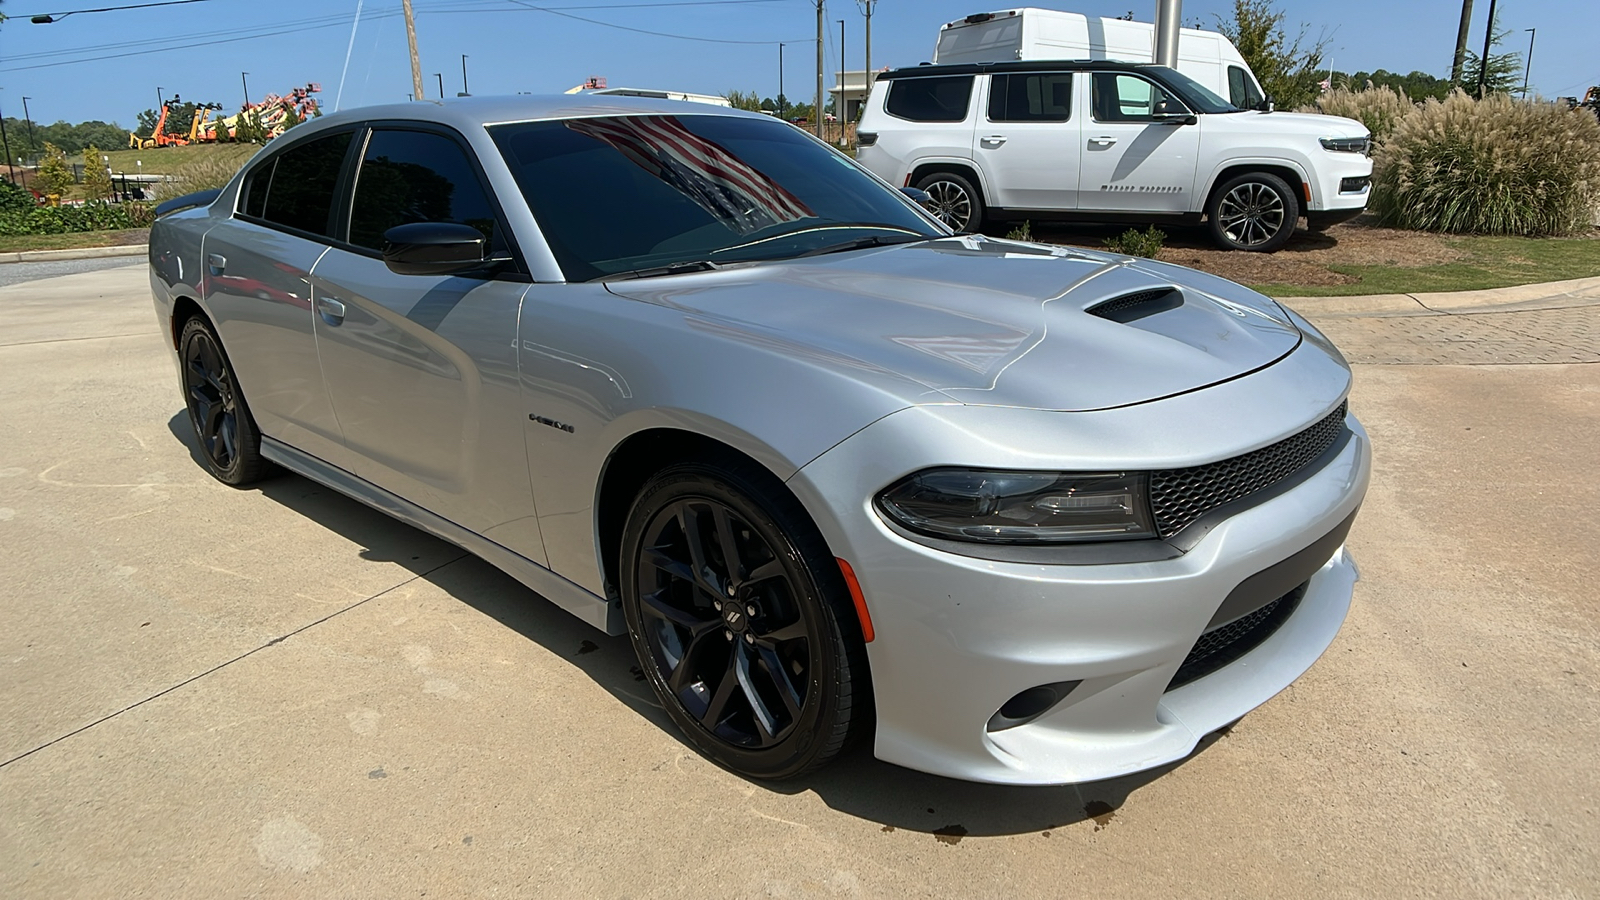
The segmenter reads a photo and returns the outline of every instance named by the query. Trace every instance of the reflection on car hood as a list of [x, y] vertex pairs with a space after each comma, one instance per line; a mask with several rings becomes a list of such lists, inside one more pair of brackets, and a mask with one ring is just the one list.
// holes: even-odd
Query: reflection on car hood
[[[1302, 336], [1277, 304], [1232, 283], [1177, 267], [1120, 256], [965, 236], [909, 245], [608, 284], [617, 295], [681, 310], [723, 334], [897, 373], [964, 403], [1058, 410], [1093, 410], [1144, 402], [1216, 384], [1271, 364], [1296, 348]], [[1181, 293], [1149, 306], [1150, 314], [1121, 323], [1087, 311], [1107, 301], [1172, 286]]]

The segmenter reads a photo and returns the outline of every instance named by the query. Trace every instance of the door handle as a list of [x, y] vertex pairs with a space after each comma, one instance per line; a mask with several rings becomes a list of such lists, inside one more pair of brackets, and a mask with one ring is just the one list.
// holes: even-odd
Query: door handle
[[346, 312], [345, 304], [336, 298], [322, 297], [317, 299], [316, 306], [321, 317], [329, 326], [337, 326], [341, 324]]
[[226, 266], [227, 262], [226, 258], [222, 254], [211, 253], [206, 255], [206, 261], [212, 275], [221, 275]]
[[1002, 135], [983, 136], [980, 140], [983, 145], [988, 146], [998, 147], [1006, 142], [1007, 138]]
[[1091, 137], [1088, 143], [1093, 144], [1109, 146], [1113, 145], [1117, 142], [1117, 138], [1110, 136]]

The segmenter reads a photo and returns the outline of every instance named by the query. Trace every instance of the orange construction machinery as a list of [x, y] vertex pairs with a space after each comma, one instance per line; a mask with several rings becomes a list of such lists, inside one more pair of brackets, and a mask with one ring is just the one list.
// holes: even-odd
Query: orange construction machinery
[[269, 94], [259, 103], [247, 104], [236, 115], [214, 120], [200, 129], [197, 139], [202, 142], [215, 141], [220, 133], [231, 137], [235, 136], [239, 115], [254, 115], [269, 139], [277, 136], [293, 124], [320, 114], [318, 101], [312, 95], [320, 93], [320, 83], [309, 83], [304, 86], [294, 88], [284, 94]]
[[189, 143], [191, 139], [166, 132], [166, 125], [170, 111], [182, 107], [183, 103], [178, 95], [174, 96], [163, 104], [151, 138], [141, 138], [134, 132], [130, 132], [128, 149], [147, 149], [170, 146], [181, 146]]

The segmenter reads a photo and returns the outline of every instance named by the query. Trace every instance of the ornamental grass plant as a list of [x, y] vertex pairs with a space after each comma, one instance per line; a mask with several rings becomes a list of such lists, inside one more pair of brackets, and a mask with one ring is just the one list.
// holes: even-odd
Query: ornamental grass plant
[[1492, 95], [1480, 102], [1457, 90], [1442, 102], [1430, 99], [1402, 118], [1374, 154], [1375, 171], [1371, 205], [1383, 224], [1401, 228], [1452, 233], [1534, 236], [1568, 235], [1591, 229], [1600, 199], [1600, 122], [1585, 110], [1574, 111], [1556, 104], [1512, 100], [1508, 95]]
[[1390, 136], [1402, 120], [1416, 107], [1404, 94], [1388, 86], [1380, 86], [1358, 91], [1340, 87], [1323, 93], [1312, 106], [1303, 107], [1297, 111], [1346, 117], [1359, 121], [1367, 127], [1375, 142], [1380, 144]]

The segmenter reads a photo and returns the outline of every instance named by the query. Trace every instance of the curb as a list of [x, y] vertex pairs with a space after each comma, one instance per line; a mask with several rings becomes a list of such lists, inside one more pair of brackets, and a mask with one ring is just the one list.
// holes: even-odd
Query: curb
[[0, 264], [7, 263], [130, 257], [143, 257], [148, 255], [148, 244], [137, 244], [102, 247], [6, 252], [0, 254]]
[[1276, 297], [1303, 314], [1322, 316], [1425, 316], [1469, 312], [1502, 311], [1600, 304], [1600, 276], [1571, 280], [1474, 291], [1329, 297]]

